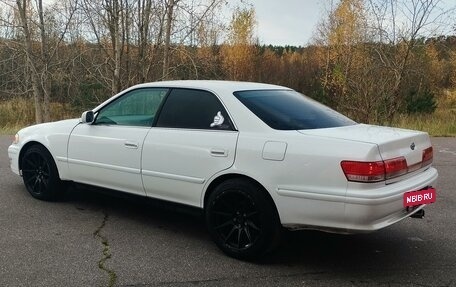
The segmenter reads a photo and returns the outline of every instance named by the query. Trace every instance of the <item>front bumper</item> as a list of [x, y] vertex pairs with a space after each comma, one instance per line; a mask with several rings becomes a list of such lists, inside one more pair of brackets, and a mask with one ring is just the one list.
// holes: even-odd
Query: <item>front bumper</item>
[[18, 146], [14, 144], [13, 144], [9, 146], [8, 151], [8, 155], [11, 169], [15, 174], [20, 175], [19, 164], [19, 154], [20, 150]]

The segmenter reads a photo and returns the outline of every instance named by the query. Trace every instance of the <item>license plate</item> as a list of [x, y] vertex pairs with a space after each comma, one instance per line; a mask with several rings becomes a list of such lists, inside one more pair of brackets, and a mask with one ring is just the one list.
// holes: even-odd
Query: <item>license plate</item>
[[403, 206], [406, 207], [415, 206], [423, 204], [427, 204], [434, 203], [436, 199], [436, 192], [435, 188], [430, 187], [423, 190], [406, 192], [403, 197]]

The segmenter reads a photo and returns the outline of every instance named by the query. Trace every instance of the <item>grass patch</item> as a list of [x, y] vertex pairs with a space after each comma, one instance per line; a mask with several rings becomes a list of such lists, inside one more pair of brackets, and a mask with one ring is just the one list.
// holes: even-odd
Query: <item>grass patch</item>
[[[17, 98], [0, 102], [0, 134], [10, 134], [14, 135], [21, 128], [35, 124], [35, 112], [33, 100], [21, 98]], [[51, 119], [53, 121], [64, 119], [79, 117], [81, 114], [68, 104], [57, 103], [53, 102], [50, 107]]]
[[418, 130], [428, 132], [431, 136], [440, 137], [456, 137], [456, 110], [444, 110], [442, 111], [437, 111], [432, 114], [408, 115], [401, 115], [395, 118], [392, 125], [398, 127], [407, 129]]
[[431, 136], [442, 137], [444, 136], [449, 137], [456, 137], [456, 91], [445, 90], [438, 100], [438, 106], [435, 112], [431, 114], [421, 113], [423, 114], [401, 115], [397, 116], [393, 121], [392, 126], [428, 132]]
[[13, 135], [19, 130], [25, 126], [2, 126], [4, 127], [0, 127], [0, 135]]

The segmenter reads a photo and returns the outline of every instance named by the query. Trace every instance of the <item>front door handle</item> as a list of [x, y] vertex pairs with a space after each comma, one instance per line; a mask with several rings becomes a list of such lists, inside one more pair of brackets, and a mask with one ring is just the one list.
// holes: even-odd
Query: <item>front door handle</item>
[[226, 157], [228, 156], [228, 152], [226, 150], [222, 149], [211, 149], [210, 152], [211, 156], [218, 157]]
[[138, 149], [138, 145], [139, 147], [138, 143], [130, 141], [126, 141], [124, 144], [125, 147], [127, 148], [134, 149]]

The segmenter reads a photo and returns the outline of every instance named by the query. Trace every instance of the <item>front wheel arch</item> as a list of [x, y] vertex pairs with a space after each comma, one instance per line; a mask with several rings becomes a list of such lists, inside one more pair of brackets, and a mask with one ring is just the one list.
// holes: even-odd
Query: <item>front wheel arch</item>
[[46, 146], [41, 143], [37, 141], [29, 141], [31, 142], [27, 142], [21, 149], [19, 155], [18, 162], [19, 160], [18, 166], [19, 164], [19, 170], [22, 170], [22, 163], [23, 157], [28, 149], [33, 146], [38, 145], [39, 145], [43, 147], [52, 155], [52, 154]]
[[[47, 147], [39, 142], [32, 141], [27, 143], [21, 150], [19, 157], [20, 168], [25, 186], [28, 192], [37, 199], [51, 201], [58, 199], [66, 192], [67, 184], [61, 180], [55, 159]], [[35, 183], [29, 183], [35, 180]]]

